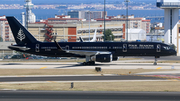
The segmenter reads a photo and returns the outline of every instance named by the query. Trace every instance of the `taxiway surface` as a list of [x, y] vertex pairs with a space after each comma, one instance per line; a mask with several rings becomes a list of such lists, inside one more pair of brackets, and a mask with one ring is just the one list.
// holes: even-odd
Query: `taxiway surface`
[[20, 82], [35, 81], [72, 81], [70, 82], [75, 81], [97, 81], [101, 82], [102, 80], [105, 81], [105, 80], [111, 82], [109, 81], [116, 80], [166, 80], [162, 78], [150, 77], [137, 76], [131, 75], [133, 76], [129, 75], [115, 75], [113, 76], [52, 76], [36, 77], [37, 76], [33, 77], [0, 77], [0, 82]]
[[[3, 62], [2, 60], [0, 63], [0, 69], [42, 69], [40, 68], [47, 69], [94, 69], [94, 67], [101, 67], [103, 69], [140, 69], [138, 68], [145, 69], [155, 69], [159, 68], [164, 69], [172, 69], [172, 66], [175, 69], [180, 69], [180, 63], [158, 63], [158, 65], [153, 65], [153, 63], [139, 63], [142, 62], [152, 62], [154, 61], [154, 57], [129, 57], [132, 58], [139, 58], [141, 59], [129, 60], [123, 60], [115, 61], [108, 63], [101, 63], [97, 62], [95, 65], [89, 66], [85, 66], [79, 63], [75, 62], [47, 62], [39, 60], [38, 61], [40, 62], [35, 62], [36, 60], [32, 60], [33, 62], [29, 61], [25, 61], [19, 60], [21, 62], [15, 61], [17, 62], [12, 62], [15, 60], [7, 60]], [[160, 61], [169, 61], [167, 60], [173, 61], [180, 60], [180, 56], [169, 56], [167, 57], [162, 57], [157, 60]], [[122, 58], [121, 56], [120, 58]], [[8, 61], [10, 62], [7, 62]]]
[[98, 63], [95, 65], [89, 66], [85, 66], [75, 62], [14, 62], [0, 62], [0, 69], [94, 69], [96, 67], [101, 67], [103, 69], [155, 69], [159, 68], [164, 69], [172, 69], [172, 66], [175, 69], [180, 69], [180, 63], [159, 63], [158, 65], [154, 65], [151, 63], [122, 63], [118, 61], [114, 62], [108, 63]]

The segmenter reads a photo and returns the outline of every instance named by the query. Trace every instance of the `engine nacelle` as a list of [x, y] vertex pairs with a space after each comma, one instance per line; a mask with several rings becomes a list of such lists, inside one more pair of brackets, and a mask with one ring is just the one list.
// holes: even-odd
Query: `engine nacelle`
[[94, 60], [98, 62], [112, 62], [113, 58], [112, 54], [101, 54], [94, 56], [93, 59]]

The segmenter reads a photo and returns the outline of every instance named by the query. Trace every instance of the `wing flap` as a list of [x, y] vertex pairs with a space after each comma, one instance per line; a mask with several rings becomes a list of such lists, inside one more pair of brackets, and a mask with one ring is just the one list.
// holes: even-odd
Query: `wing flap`
[[79, 50], [69, 50], [65, 52], [75, 54], [81, 55], [90, 56], [99, 54], [99, 52], [97, 51], [93, 51]]

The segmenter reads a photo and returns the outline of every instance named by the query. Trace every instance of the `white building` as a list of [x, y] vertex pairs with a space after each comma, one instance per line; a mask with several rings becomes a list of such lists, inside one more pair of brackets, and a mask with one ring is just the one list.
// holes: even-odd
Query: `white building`
[[[68, 15], [72, 17], [70, 18], [76, 18], [89, 20], [89, 17], [91, 19], [104, 18], [104, 11], [90, 11], [86, 10], [88, 11], [70, 11], [69, 10]], [[105, 16], [107, 16], [107, 12], [106, 11]]]
[[3, 42], [4, 42], [14, 41], [14, 38], [11, 31], [10, 27], [7, 20], [6, 21], [6, 16], [0, 16], [0, 36], [3, 40]]
[[145, 41], [146, 39], [146, 31], [142, 29], [128, 29], [128, 41], [134, 41], [138, 40]]
[[26, 13], [26, 21], [28, 21], [30, 23], [35, 23], [36, 21], [36, 17], [34, 13], [33, 14], [31, 9], [34, 7], [34, 4], [32, 4], [32, 0], [26, 0], [25, 2], [27, 3], [23, 6], [25, 7], [27, 12]]
[[[179, 34], [177, 37], [177, 24], [179, 20], [179, 14], [180, 4], [180, 0], [157, 0], [157, 7], [162, 8], [160, 9], [164, 9], [164, 23], [165, 27], [164, 25], [165, 31], [165, 40], [164, 40], [166, 44], [174, 44], [177, 48], [177, 50], [180, 50], [179, 48], [180, 48], [178, 45], [180, 41], [180, 38], [178, 38]], [[176, 52], [179, 54], [180, 54], [180, 52]]]

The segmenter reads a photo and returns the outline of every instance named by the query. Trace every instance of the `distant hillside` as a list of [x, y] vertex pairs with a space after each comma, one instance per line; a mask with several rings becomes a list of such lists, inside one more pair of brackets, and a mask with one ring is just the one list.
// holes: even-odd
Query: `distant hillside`
[[[103, 0], [33, 0], [31, 1], [35, 4], [54, 4], [69, 3], [67, 4], [71, 3], [72, 5], [72, 3], [76, 4], [85, 3], [102, 3], [105, 1]], [[0, 0], [0, 3], [3, 4], [21, 4], [21, 5], [25, 3], [25, 0]], [[150, 2], [154, 3], [157, 1], [155, 0], [131, 0], [129, 1], [140, 2]], [[106, 2], [112, 2], [110, 3], [118, 1], [119, 2], [124, 2], [124, 0], [106, 0]]]

